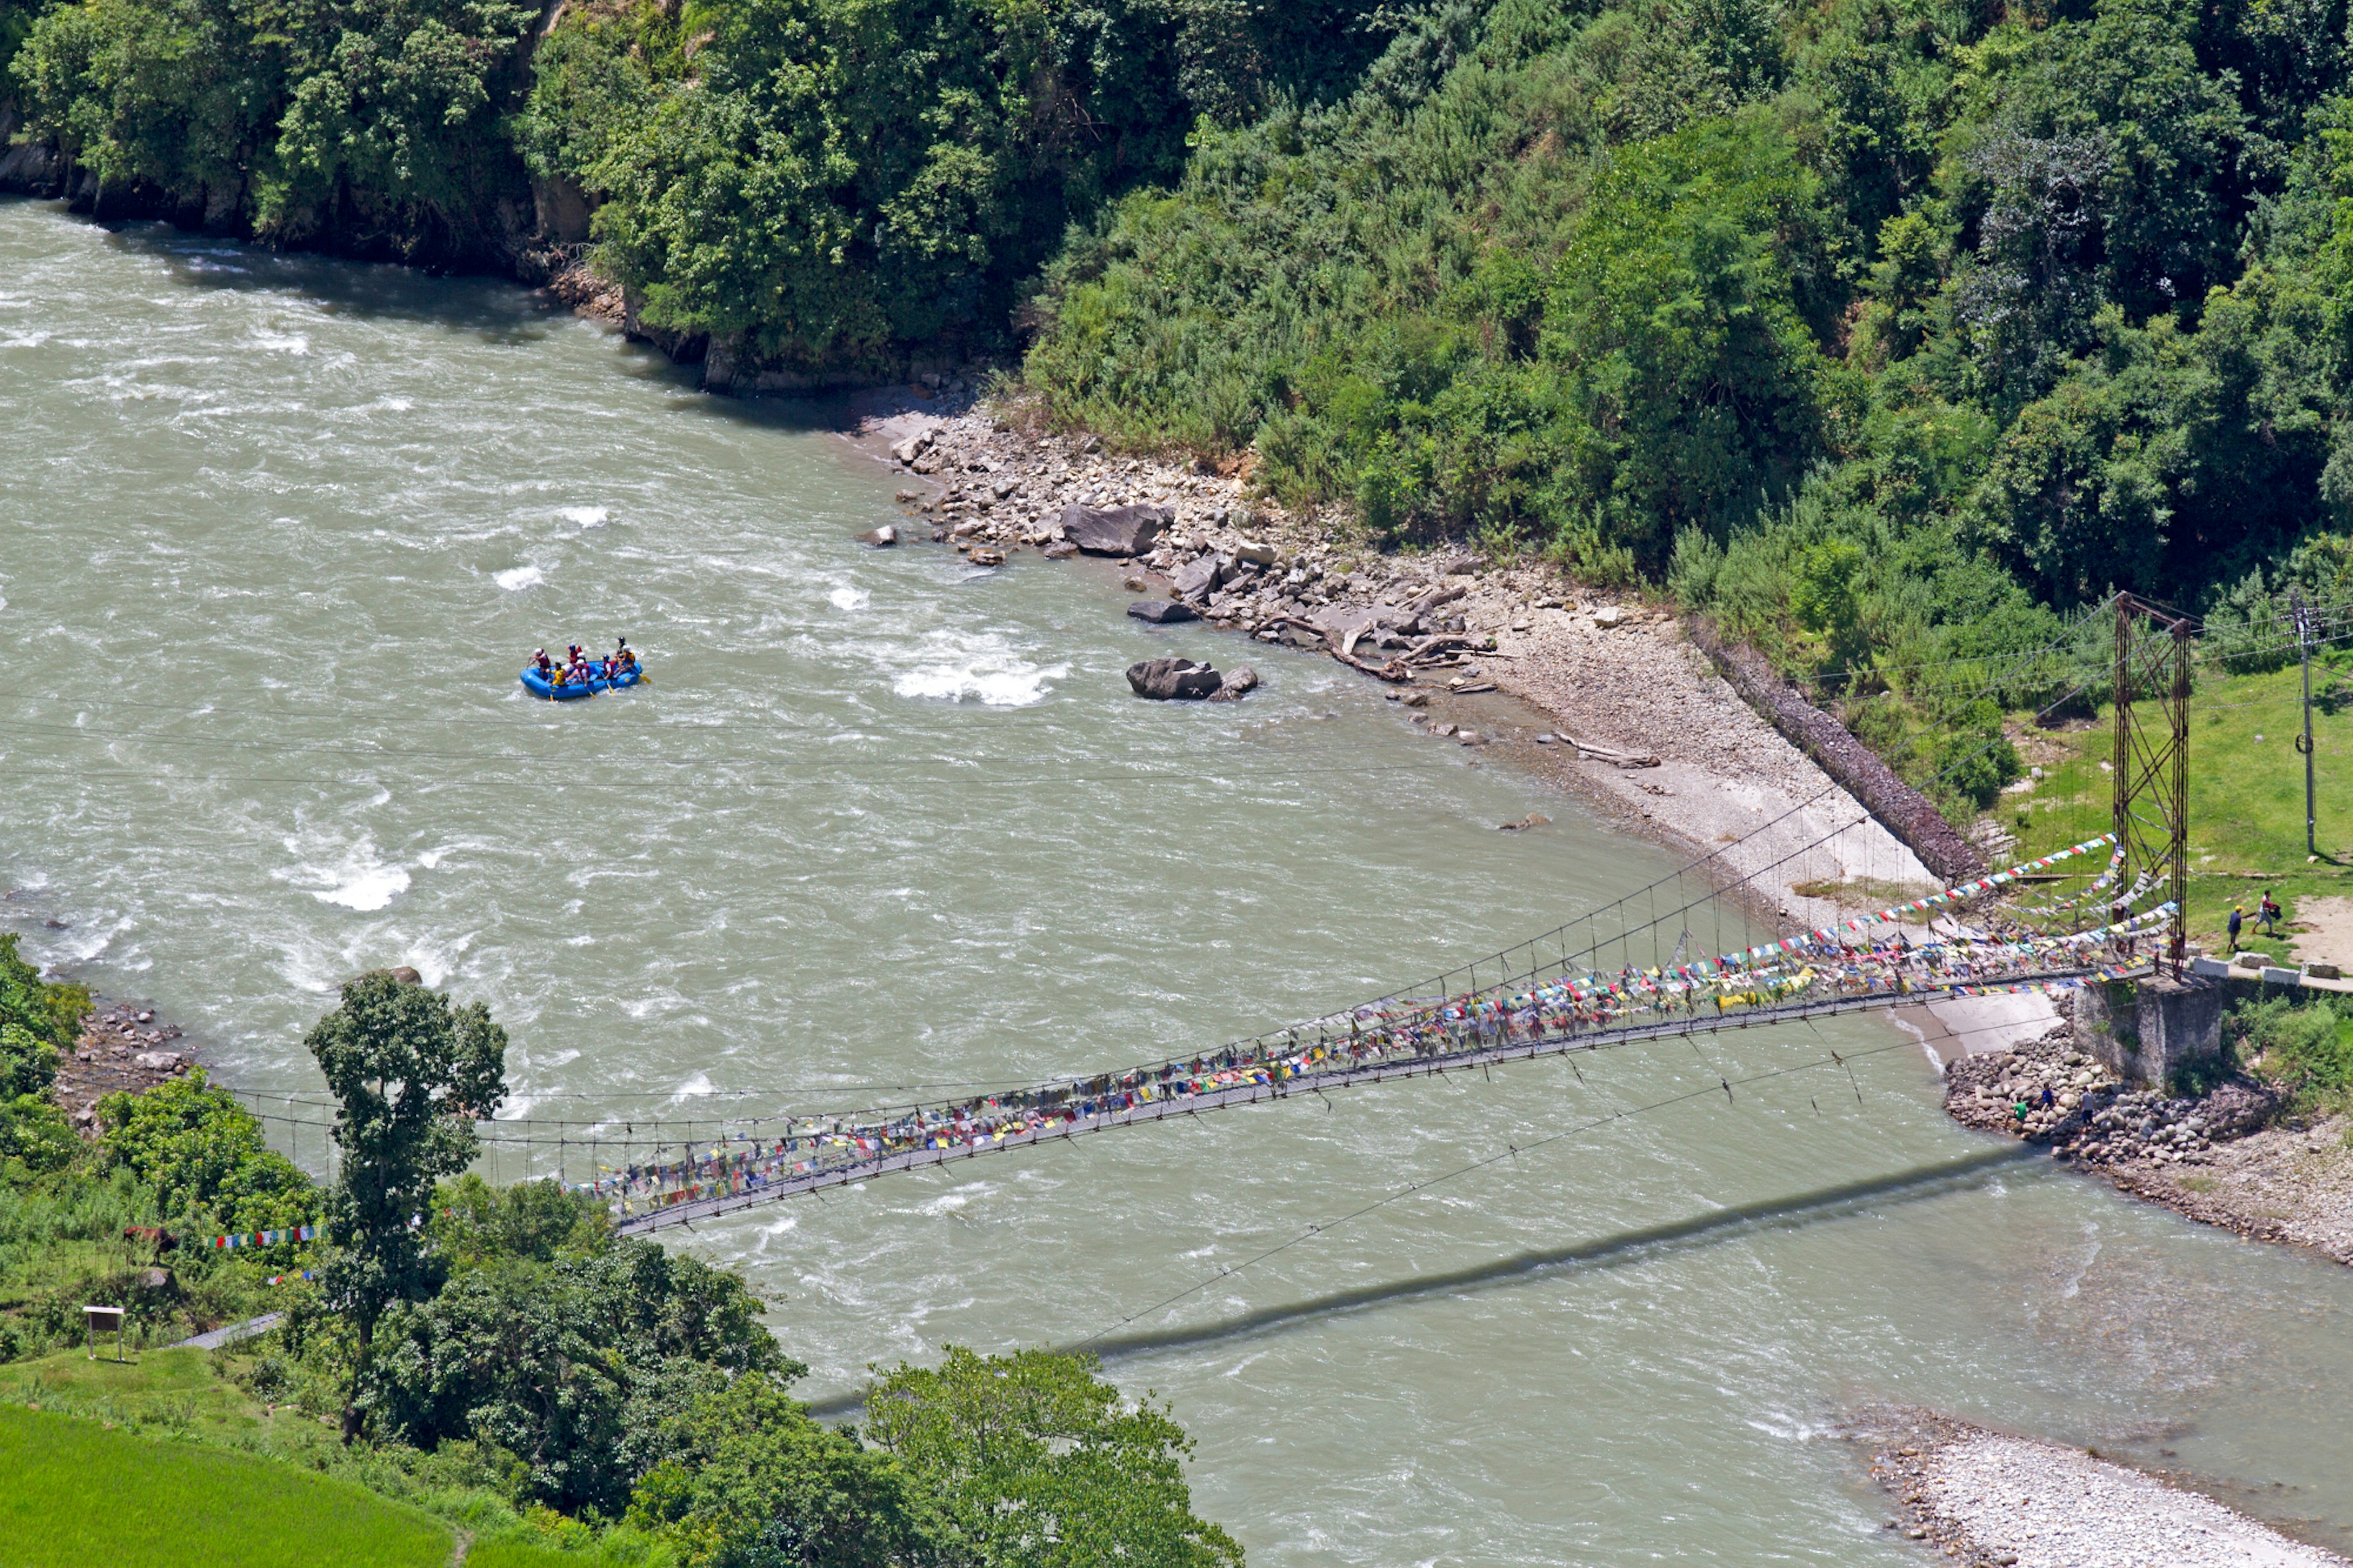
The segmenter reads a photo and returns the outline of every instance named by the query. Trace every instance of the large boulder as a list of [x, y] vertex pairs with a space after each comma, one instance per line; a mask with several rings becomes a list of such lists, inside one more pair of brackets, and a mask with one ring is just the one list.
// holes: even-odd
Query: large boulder
[[1146, 552], [1174, 517], [1171, 508], [1136, 503], [1115, 508], [1097, 509], [1074, 504], [1064, 509], [1058, 520], [1067, 540], [1087, 553], [1115, 556], [1131, 556]]
[[1198, 605], [1206, 601], [1218, 585], [1219, 579], [1219, 560], [1214, 553], [1204, 553], [1176, 567], [1170, 578], [1172, 592], [1179, 598]]
[[1144, 599], [1128, 604], [1126, 614], [1130, 616], [1148, 623], [1163, 625], [1194, 621], [1199, 618], [1192, 605], [1177, 600], [1158, 600]]
[[1139, 696], [1155, 700], [1205, 700], [1217, 692], [1223, 681], [1219, 672], [1208, 665], [1176, 658], [1162, 658], [1132, 665], [1125, 673], [1133, 690]]

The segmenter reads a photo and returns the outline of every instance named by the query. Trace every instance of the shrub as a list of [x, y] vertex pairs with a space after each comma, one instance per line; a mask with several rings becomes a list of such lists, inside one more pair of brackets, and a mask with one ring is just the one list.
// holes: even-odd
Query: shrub
[[2340, 1016], [2334, 1004], [2325, 999], [2302, 1004], [2284, 996], [2270, 995], [2234, 1006], [2225, 1017], [2226, 1037], [2242, 1061], [2290, 1091], [2299, 1110], [2337, 1109], [2353, 1092], [2353, 1020]]
[[1990, 701], [1981, 700], [1966, 706], [1934, 746], [1930, 754], [1935, 772], [1930, 784], [1980, 808], [1990, 805], [1999, 796], [2002, 787], [2018, 777], [2021, 767], [2014, 747], [2002, 734], [2000, 714]]
[[91, 1009], [86, 987], [42, 981], [37, 970], [18, 955], [16, 933], [0, 934], [0, 1099], [47, 1093], [54, 1079], [59, 1054], [72, 1046], [81, 1020]]
[[49, 1174], [68, 1168], [81, 1152], [81, 1142], [61, 1110], [45, 1094], [25, 1093], [0, 1100], [0, 1169], [13, 1162], [29, 1174]]
[[226, 1090], [210, 1087], [202, 1069], [140, 1094], [115, 1093], [99, 1101], [104, 1167], [129, 1172], [153, 1190], [164, 1213], [176, 1216], [209, 1214], [232, 1229], [248, 1230], [296, 1226], [315, 1219], [317, 1194], [307, 1173], [266, 1144], [260, 1123]]

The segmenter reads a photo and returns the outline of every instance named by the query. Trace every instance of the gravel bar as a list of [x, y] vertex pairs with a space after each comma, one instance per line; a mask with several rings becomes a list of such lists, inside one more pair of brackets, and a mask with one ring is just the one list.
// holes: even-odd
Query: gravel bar
[[2347, 1559], [2278, 1533], [2211, 1499], [2070, 1447], [2004, 1435], [1928, 1412], [1899, 1412], [1897, 1429], [1873, 1460], [1873, 1474], [1898, 1501], [1905, 1516], [1896, 1528], [1952, 1561], [1987, 1568], [2345, 1568]]

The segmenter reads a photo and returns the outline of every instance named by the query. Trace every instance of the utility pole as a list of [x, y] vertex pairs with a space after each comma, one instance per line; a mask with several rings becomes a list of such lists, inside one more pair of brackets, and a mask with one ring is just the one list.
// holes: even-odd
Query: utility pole
[[2312, 639], [2312, 623], [2310, 612], [2298, 589], [2292, 597], [2293, 614], [2299, 645], [2303, 687], [2303, 726], [2295, 748], [2304, 754], [2306, 792], [2306, 830], [2308, 859], [2316, 859], [2315, 790], [2315, 752], [2311, 705], [2310, 658]]

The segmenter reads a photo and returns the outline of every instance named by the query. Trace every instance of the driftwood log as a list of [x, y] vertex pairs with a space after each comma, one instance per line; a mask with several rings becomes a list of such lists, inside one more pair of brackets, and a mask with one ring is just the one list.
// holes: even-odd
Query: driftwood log
[[1335, 650], [1334, 658], [1365, 673], [1393, 683], [1402, 683], [1412, 680], [1413, 672], [1400, 660], [1392, 658], [1385, 664], [1377, 665], [1349, 653]]
[[1307, 616], [1276, 616], [1263, 624], [1267, 629], [1295, 627], [1312, 632], [1321, 637], [1335, 659], [1362, 672], [1392, 683], [1404, 683], [1412, 679], [1412, 671], [1399, 657], [1377, 664], [1355, 655], [1356, 643], [1374, 631], [1370, 626], [1353, 626], [1344, 635]]
[[1558, 739], [1583, 756], [1588, 756], [1627, 769], [1656, 767], [1662, 765], [1662, 759], [1655, 754], [1626, 752], [1580, 741], [1562, 731]]
[[1981, 856], [1923, 794], [1899, 778], [1886, 763], [1829, 714], [1812, 704], [1772, 669], [1767, 660], [1751, 647], [1725, 642], [1711, 621], [1692, 616], [1686, 630], [1738, 694], [1788, 740], [1812, 759], [1900, 841], [1908, 846], [1933, 874], [1949, 883], [1982, 876], [1986, 868]]

